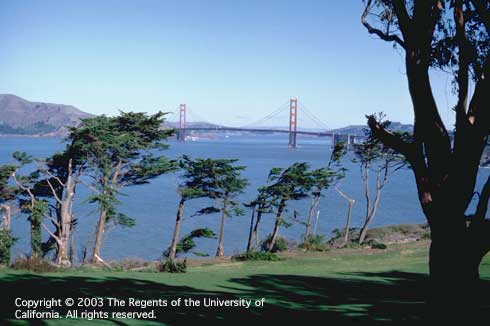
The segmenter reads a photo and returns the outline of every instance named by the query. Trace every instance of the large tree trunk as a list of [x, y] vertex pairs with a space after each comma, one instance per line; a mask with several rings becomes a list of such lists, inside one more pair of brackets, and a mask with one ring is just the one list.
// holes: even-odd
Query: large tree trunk
[[279, 206], [274, 227], [273, 232], [270, 239], [268, 248], [268, 252], [272, 252], [277, 239], [280, 226], [282, 223], [282, 218], [284, 211], [285, 205], [285, 201], [284, 199], [280, 202]]
[[168, 258], [172, 260], [176, 258], [176, 252], [178, 241], [182, 219], [183, 211], [185, 203], [185, 199], [181, 199], [179, 203], [174, 230], [171, 245], [169, 251], [169, 253]]
[[[479, 282], [479, 267], [483, 252], [477, 248], [482, 244], [477, 242], [464, 225], [449, 228], [445, 226], [431, 223], [431, 241], [429, 257], [429, 278], [430, 282], [428, 304], [431, 318], [436, 319], [445, 318], [449, 320], [460, 322], [471, 322], [478, 312], [480, 306], [487, 301], [485, 292], [483, 299]], [[446, 215], [442, 219], [446, 221], [454, 216]]]
[[227, 214], [227, 205], [226, 200], [223, 205], [222, 212], [220, 230], [218, 245], [216, 253], [216, 257], [223, 257], [224, 255], [224, 234], [225, 222]]

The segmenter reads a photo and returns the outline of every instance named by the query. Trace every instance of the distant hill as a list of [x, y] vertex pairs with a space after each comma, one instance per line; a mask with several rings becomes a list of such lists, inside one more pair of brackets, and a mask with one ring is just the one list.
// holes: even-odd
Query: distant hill
[[[364, 131], [367, 127], [367, 125], [352, 125], [348, 126], [336, 129], [333, 129], [332, 132], [344, 134], [359, 135], [359, 136], [364, 135]], [[392, 131], [403, 132], [407, 132], [412, 133], [413, 131], [413, 125], [409, 124], [403, 124], [399, 122], [391, 122], [389, 129]]]
[[77, 125], [80, 119], [94, 116], [69, 105], [55, 104], [29, 101], [14, 95], [6, 94], [0, 94], [0, 135], [31, 135], [54, 136], [61, 136], [66, 134], [66, 126], [72, 126]]

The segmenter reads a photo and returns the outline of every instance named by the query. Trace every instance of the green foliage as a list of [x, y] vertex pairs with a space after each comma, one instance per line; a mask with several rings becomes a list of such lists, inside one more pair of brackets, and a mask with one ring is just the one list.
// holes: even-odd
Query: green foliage
[[171, 259], [165, 259], [167, 260], [161, 262], [158, 267], [159, 272], [178, 273], [185, 273], [187, 269], [187, 260], [185, 259], [182, 261], [178, 261]]
[[12, 269], [19, 270], [25, 270], [37, 273], [42, 273], [55, 272], [59, 270], [59, 268], [55, 266], [50, 262], [40, 257], [36, 256], [29, 257], [25, 257], [17, 258], [11, 266]]
[[16, 161], [22, 165], [25, 165], [33, 162], [33, 158], [26, 153], [24, 152], [15, 151], [12, 156]]
[[29, 220], [31, 229], [30, 228], [31, 242], [31, 255], [40, 257], [43, 253], [42, 248], [42, 238], [41, 225], [44, 217], [47, 211], [48, 203], [43, 200], [39, 201], [35, 201], [33, 207], [28, 209], [30, 212]]
[[168, 160], [163, 156], [155, 156], [155, 151], [169, 147], [165, 144], [166, 138], [172, 134], [174, 130], [165, 130], [161, 129], [165, 114], [161, 112], [150, 116], [145, 113], [123, 112], [115, 117], [100, 116], [83, 120], [79, 126], [70, 128], [68, 139], [72, 141], [72, 150], [79, 153], [84, 153], [89, 172], [94, 179], [92, 189], [97, 189], [97, 193], [93, 194], [88, 201], [99, 204], [99, 210], [106, 212], [108, 221], [125, 226], [133, 226], [135, 221], [117, 212], [117, 207], [120, 203], [116, 198], [120, 194], [119, 189], [124, 186], [143, 184], [160, 175], [177, 169], [176, 162]]
[[334, 148], [330, 157], [329, 162], [326, 168], [321, 168], [313, 170], [307, 173], [307, 180], [308, 184], [307, 187], [310, 193], [310, 197], [316, 198], [320, 197], [323, 190], [328, 189], [332, 185], [336, 183], [340, 180], [345, 177], [346, 169], [342, 165], [342, 160], [346, 152], [345, 144], [341, 142], [336, 144]]
[[[188, 234], [181, 238], [181, 239], [177, 244], [176, 249], [176, 253], [186, 253], [195, 248], [196, 244], [194, 241], [195, 238], [212, 238], [212, 239], [216, 238], [216, 234], [211, 229], [205, 228], [200, 228], [192, 231]], [[167, 258], [169, 254], [169, 248], [162, 254]]]
[[[271, 251], [269, 252], [274, 253], [279, 252], [286, 251], [289, 249], [289, 245], [287, 240], [285, 238], [281, 237], [277, 237], [277, 238]], [[273, 235], [269, 235], [266, 239], [261, 242], [261, 250], [264, 251], [269, 251], [270, 243]]]
[[[354, 149], [354, 157], [351, 162], [358, 164], [363, 171], [372, 170], [383, 174], [385, 181], [388, 176], [401, 169], [407, 166], [407, 162], [404, 156], [398, 153], [392, 149], [386, 146], [373, 135], [371, 129], [367, 128], [364, 130], [367, 137], [366, 141], [359, 144], [355, 144]], [[391, 122], [386, 119], [386, 115], [382, 112], [377, 113], [366, 117], [369, 118], [373, 118], [378, 122], [380, 126], [386, 129], [390, 126]], [[408, 133], [398, 134], [401, 138], [407, 142], [411, 142], [411, 135]]]
[[258, 251], [252, 251], [237, 255], [236, 255], [232, 257], [233, 260], [242, 261], [278, 261], [282, 260], [277, 254], [268, 252]]
[[179, 187], [179, 193], [184, 200], [207, 197], [220, 203], [220, 207], [211, 206], [199, 210], [195, 215], [211, 214], [221, 212], [227, 216], [239, 216], [244, 214], [239, 203], [234, 199], [243, 192], [248, 183], [247, 179], [241, 177], [241, 173], [246, 167], [235, 165], [237, 159], [201, 159], [203, 158], [192, 159], [188, 156], [184, 155], [179, 162], [179, 166], [183, 169], [184, 173], [182, 177], [184, 181]]
[[329, 250], [329, 246], [326, 242], [325, 237], [321, 235], [309, 235], [305, 241], [299, 245], [299, 247], [308, 251], [325, 251]]
[[148, 183], [150, 179], [152, 179], [166, 173], [172, 172], [177, 169], [177, 163], [173, 160], [169, 160], [163, 156], [159, 156], [155, 157], [150, 154], [143, 156], [139, 161], [129, 164], [128, 169], [130, 170], [121, 178], [121, 182], [127, 184], [135, 185]]
[[382, 243], [375, 241], [371, 241], [367, 243], [371, 248], [375, 249], [379, 249], [383, 250], [388, 248], [387, 247], [384, 243]]
[[7, 164], [0, 166], [0, 204], [3, 202], [11, 200], [15, 198], [15, 194], [16, 188], [12, 186], [9, 185], [9, 182], [12, 175], [16, 170], [17, 168], [15, 165], [11, 164]]
[[12, 235], [10, 231], [2, 229], [0, 229], [0, 264], [7, 265], [9, 264], [11, 256], [11, 249], [14, 244], [16, 240]]
[[209, 257], [209, 254], [201, 252], [193, 252], [193, 254], [199, 257]]

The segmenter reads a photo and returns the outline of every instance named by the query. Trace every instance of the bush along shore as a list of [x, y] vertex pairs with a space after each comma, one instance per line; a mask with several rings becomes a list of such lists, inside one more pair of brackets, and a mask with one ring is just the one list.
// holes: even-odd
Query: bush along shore
[[[89, 269], [113, 271], [132, 271], [182, 273], [187, 271], [187, 267], [201, 266], [232, 261], [277, 261], [314, 254], [339, 255], [351, 253], [361, 253], [381, 251], [399, 245], [420, 242], [422, 247], [427, 247], [430, 239], [430, 232], [427, 224], [404, 224], [398, 225], [375, 227], [367, 231], [366, 240], [360, 245], [358, 240], [361, 229], [349, 229], [350, 238], [348, 242], [344, 243], [344, 234], [338, 230], [333, 230], [333, 236], [326, 241], [323, 236], [313, 236], [306, 241], [299, 244], [281, 237], [277, 239], [277, 248], [270, 253], [264, 246], [259, 250], [254, 250], [231, 256], [194, 258], [177, 258], [173, 260], [163, 259], [159, 261], [150, 261], [137, 258], [126, 258], [119, 260], [109, 260], [103, 264], [94, 264], [89, 262], [74, 266], [70, 269]], [[29, 271], [37, 273], [52, 272], [59, 272], [68, 270], [40, 257], [17, 257], [10, 265], [3, 264], [4, 268]]]

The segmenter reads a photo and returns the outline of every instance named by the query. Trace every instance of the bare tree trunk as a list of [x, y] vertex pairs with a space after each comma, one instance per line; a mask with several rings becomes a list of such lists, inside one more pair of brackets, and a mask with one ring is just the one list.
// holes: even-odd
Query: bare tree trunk
[[69, 259], [72, 266], [73, 266], [75, 258], [75, 242], [73, 234], [74, 234], [74, 226], [72, 225], [71, 235], [70, 238]]
[[[369, 226], [373, 219], [376, 213], [380, 198], [382, 186], [380, 179], [380, 173], [378, 172], [376, 184], [376, 193], [373, 205], [371, 210], [369, 210], [370, 204], [370, 202], [368, 202], [366, 216], [364, 224], [360, 231], [359, 244], [361, 244], [364, 242]], [[366, 194], [367, 192], [366, 199], [369, 201], [370, 198], [368, 192], [369, 192], [367, 184]]]
[[317, 212], [315, 220], [313, 235], [316, 235], [317, 233], [317, 228], [319, 219], [320, 211], [321, 210], [317, 210]]
[[261, 218], [263, 213], [261, 209], [259, 209], [257, 213], [257, 216], [255, 224], [253, 231], [252, 238], [252, 242], [255, 242], [255, 246], [259, 246], [260, 242], [259, 231], [259, 225], [261, 221]]
[[250, 225], [249, 234], [246, 251], [249, 252], [251, 251], [252, 247], [252, 241], [253, 233], [254, 221], [257, 208], [257, 205], [255, 205], [252, 213]]
[[182, 219], [183, 211], [185, 203], [185, 201], [182, 197], [179, 203], [174, 230], [172, 240], [169, 252], [168, 258], [172, 260], [176, 258], [176, 252], [178, 241]]
[[56, 264], [69, 267], [71, 264], [68, 253], [68, 249], [73, 221], [72, 210], [72, 204], [75, 193], [76, 182], [73, 176], [72, 161], [70, 158], [68, 165], [68, 174], [64, 185], [65, 191], [65, 195], [60, 204], [60, 218], [58, 238], [57, 240], [58, 248], [56, 255], [55, 262]]
[[225, 199], [222, 210], [221, 224], [219, 238], [217, 250], [216, 255], [216, 257], [223, 257], [224, 255], [224, 232], [225, 222], [227, 214], [227, 203]]
[[100, 252], [103, 240], [104, 230], [105, 232], [105, 226], [107, 215], [107, 211], [105, 210], [101, 210], [99, 216], [96, 232], [96, 236], [94, 244], [93, 252], [92, 257], [92, 263], [96, 263], [100, 261]]
[[279, 205], [278, 211], [276, 217], [276, 219], [272, 235], [271, 236], [269, 243], [268, 252], [272, 252], [277, 238], [280, 226], [282, 223], [282, 218], [285, 206], [285, 201], [286, 200], [282, 199]]
[[336, 186], [335, 188], [338, 193], [348, 202], [348, 209], [345, 227], [344, 230], [344, 239], [343, 241], [344, 245], [347, 244], [349, 236], [350, 224], [352, 209], [355, 203], [355, 200], [349, 197]]
[[[96, 231], [96, 236], [93, 250], [92, 259], [92, 263], [104, 262], [102, 261], [100, 253], [103, 241], [103, 239], [107, 217], [107, 210], [101, 207], [101, 212], [100, 210], [99, 218]], [[117, 180], [118, 180], [122, 165], [122, 161], [119, 161], [115, 167], [114, 173], [113, 173], [110, 185], [111, 190], [115, 190], [117, 185]]]
[[349, 201], [348, 210], [345, 227], [344, 232], [344, 241], [343, 239], [344, 245], [348, 242], [350, 226], [351, 214], [354, 203], [354, 201]]
[[0, 210], [4, 210], [3, 223], [3, 229], [7, 231], [10, 231], [11, 227], [11, 208], [10, 206], [6, 204], [2, 204], [1, 206], [0, 204]]
[[310, 235], [311, 226], [311, 222], [315, 208], [317, 207], [319, 197], [316, 197], [316, 196], [312, 199], [309, 210], [308, 215], [306, 226], [304, 241], [307, 242]]

